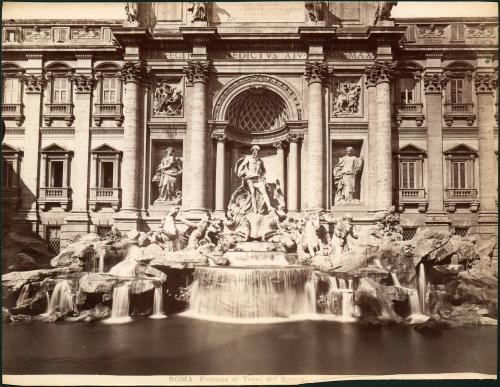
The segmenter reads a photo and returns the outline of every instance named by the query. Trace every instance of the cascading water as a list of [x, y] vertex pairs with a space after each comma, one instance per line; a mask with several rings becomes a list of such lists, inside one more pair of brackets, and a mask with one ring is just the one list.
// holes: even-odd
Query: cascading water
[[104, 273], [104, 254], [102, 254], [96, 259], [99, 259], [99, 271], [100, 273]]
[[315, 286], [311, 268], [298, 266], [265, 266], [263, 267], [198, 267], [195, 271], [195, 281], [192, 286], [190, 306], [187, 315], [212, 319], [222, 318], [226, 321], [232, 319], [242, 321], [242, 319], [261, 319], [291, 317], [299, 315], [313, 315], [316, 310]]
[[69, 281], [64, 280], [57, 283], [54, 288], [53, 292], [50, 298], [49, 305], [47, 312], [49, 315], [53, 313], [58, 309], [65, 310], [74, 310], [73, 298]]
[[129, 296], [129, 284], [124, 284], [113, 289], [113, 297], [112, 310], [111, 317], [104, 321], [107, 323], [122, 323], [130, 321], [129, 310], [130, 299]]
[[160, 319], [168, 317], [164, 314], [163, 307], [163, 295], [161, 285], [160, 287], [156, 287], [154, 291], [153, 312], [150, 318], [156, 319]]
[[426, 285], [427, 287], [425, 268], [422, 262], [418, 266], [418, 270], [417, 274], [418, 280], [418, 294], [420, 303], [421, 313], [426, 313], [425, 297], [426, 293]]
[[398, 278], [396, 273], [392, 272], [391, 273], [391, 277], [393, 281], [393, 285], [397, 287], [401, 287], [401, 285]]
[[120, 277], [130, 278], [135, 276], [135, 269], [137, 265], [137, 261], [142, 257], [142, 251], [137, 245], [133, 245], [128, 248], [127, 254], [123, 261], [120, 262], [114, 266], [110, 269], [109, 274], [111, 274]]
[[409, 298], [410, 312], [411, 323], [418, 323], [426, 321], [429, 317], [422, 313], [421, 305], [419, 299], [418, 291], [415, 289], [408, 289], [410, 290], [409, 294]]
[[356, 308], [354, 301], [353, 280], [351, 279], [346, 280], [342, 278], [337, 279], [336, 277], [330, 276], [328, 279], [330, 286], [329, 290], [327, 294], [327, 299], [329, 310], [332, 315], [338, 316], [341, 321], [353, 321], [356, 312]]
[[25, 300], [29, 298], [30, 285], [29, 284], [25, 284], [22, 288], [16, 302], [16, 307], [18, 307], [22, 305]]

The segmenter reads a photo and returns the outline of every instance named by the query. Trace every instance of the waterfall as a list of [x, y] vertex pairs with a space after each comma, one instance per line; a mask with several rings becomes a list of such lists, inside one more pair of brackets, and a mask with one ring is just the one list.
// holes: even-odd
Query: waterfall
[[104, 255], [106, 254], [100, 254], [98, 258], [99, 260], [99, 273], [104, 273]]
[[375, 258], [374, 261], [375, 266], [380, 267], [378, 268], [383, 268], [383, 267], [379, 259], [377, 258]]
[[73, 298], [70, 285], [68, 280], [64, 280], [57, 283], [54, 288], [53, 292], [50, 298], [47, 314], [53, 314], [57, 309], [66, 310], [73, 310], [74, 307], [73, 302]]
[[348, 279], [348, 288], [349, 290], [353, 290], [353, 281], [352, 279]]
[[401, 285], [398, 278], [396, 273], [392, 272], [391, 271], [391, 276], [393, 281], [393, 285], [397, 287], [401, 287]]
[[18, 307], [22, 305], [25, 300], [29, 298], [30, 285], [29, 284], [25, 284], [22, 288], [16, 302], [16, 307]]
[[351, 291], [346, 291], [342, 292], [342, 312], [341, 316], [343, 320], [348, 320], [352, 318], [354, 314], [354, 301], [353, 294], [355, 294]]
[[129, 284], [124, 284], [113, 289], [113, 297], [111, 318], [104, 321], [110, 323], [121, 323], [126, 322], [130, 320], [129, 313], [129, 306], [130, 302], [129, 295]]
[[339, 284], [339, 288], [342, 289], [346, 289], [346, 283], [345, 279], [339, 278], [338, 280]]
[[155, 288], [154, 292], [153, 311], [152, 315], [149, 318], [160, 319], [168, 317], [164, 314], [163, 307], [163, 298], [162, 287], [160, 286]]
[[418, 281], [418, 294], [420, 302], [420, 308], [422, 313], [426, 312], [425, 298], [426, 294], [426, 284], [427, 286], [425, 268], [422, 262], [418, 266], [418, 275], [417, 273]]
[[312, 269], [308, 267], [293, 266], [273, 267], [264, 267], [196, 267], [195, 272], [195, 281], [192, 288], [188, 314], [193, 316], [212, 319], [219, 318], [240, 320], [245, 319], [279, 318], [301, 315], [311, 315], [316, 313], [316, 292]]
[[128, 278], [135, 277], [135, 270], [138, 262], [142, 256], [142, 251], [137, 245], [133, 245], [128, 248], [127, 254], [123, 261], [120, 262], [114, 266], [110, 269], [109, 274], [116, 275], [114, 276], [124, 277]]
[[409, 292], [409, 297], [410, 313], [411, 323], [416, 323], [425, 322], [429, 317], [422, 313], [421, 306], [417, 289], [409, 289], [410, 293]]
[[326, 296], [330, 314], [338, 317], [343, 321], [352, 321], [353, 318], [356, 312], [356, 307], [354, 303], [353, 279], [346, 280], [341, 278], [338, 279], [331, 275], [328, 280], [330, 287]]

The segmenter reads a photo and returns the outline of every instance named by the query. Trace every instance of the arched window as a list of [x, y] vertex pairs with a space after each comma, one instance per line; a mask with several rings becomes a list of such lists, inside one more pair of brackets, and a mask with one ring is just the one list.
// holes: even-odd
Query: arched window
[[97, 85], [94, 96], [94, 111], [93, 115], [96, 126], [101, 126], [104, 120], [115, 120], [115, 121], [119, 127], [123, 121], [122, 100], [122, 83], [120, 75], [120, 68], [116, 65], [112, 63], [104, 63], [95, 68], [96, 73]]
[[47, 81], [47, 88], [44, 118], [45, 126], [51, 126], [53, 121], [64, 120], [69, 127], [72, 124], [74, 119], [73, 115], [72, 94], [72, 80], [71, 80], [73, 71], [66, 65], [58, 63], [55, 63], [48, 66], [45, 70]]
[[22, 78], [24, 71], [19, 67], [13, 64], [5, 64], [2, 69], [2, 116], [4, 120], [14, 120], [18, 126], [21, 126], [24, 121], [22, 97]]
[[472, 93], [472, 73], [474, 70], [473, 66], [464, 62], [455, 62], [445, 67], [445, 73], [448, 78], [446, 89], [446, 95], [444, 119], [448, 126], [450, 126], [456, 121], [465, 121], [468, 126], [472, 126], [475, 116], [473, 112]]

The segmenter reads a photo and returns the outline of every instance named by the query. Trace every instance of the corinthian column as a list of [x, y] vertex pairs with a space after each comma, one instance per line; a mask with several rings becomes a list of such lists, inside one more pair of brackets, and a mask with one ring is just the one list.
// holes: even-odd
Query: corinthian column
[[125, 212], [137, 212], [138, 206], [138, 187], [140, 179], [140, 153], [141, 109], [142, 104], [140, 100], [141, 92], [141, 84], [146, 74], [145, 66], [139, 62], [128, 62], [123, 67], [122, 72], [122, 76], [124, 84], [124, 96], [123, 100], [124, 108], [124, 124], [123, 122], [124, 134], [123, 159], [122, 166], [122, 210]]
[[206, 155], [208, 143], [207, 132], [207, 83], [209, 79], [209, 63], [205, 61], [190, 61], [185, 69], [184, 69], [187, 81], [193, 85], [191, 115], [191, 127], [187, 129], [190, 130], [190, 176], [187, 178], [191, 179], [190, 190], [184, 196], [186, 203], [186, 210], [206, 212], [206, 189], [207, 185], [206, 170]]
[[441, 73], [426, 73], [423, 78], [427, 110], [427, 144], [428, 166], [427, 174], [428, 178], [428, 215], [434, 218], [440, 214], [444, 214], [444, 190], [443, 167], [443, 146], [442, 123], [442, 90], [446, 83], [446, 77]]
[[225, 185], [225, 142], [226, 136], [223, 134], [219, 134], [213, 136], [217, 142], [216, 145], [216, 159], [215, 198], [215, 212], [224, 212]]
[[307, 143], [308, 147], [307, 152], [308, 157], [307, 162], [307, 175], [308, 197], [307, 204], [309, 210], [320, 210], [325, 208], [325, 150], [323, 89], [323, 84], [327, 75], [327, 66], [325, 62], [306, 62], [305, 77], [309, 84], [308, 107], [308, 134]]
[[375, 83], [376, 87], [376, 107], [377, 113], [375, 139], [375, 147], [377, 151], [377, 163], [375, 171], [376, 199], [376, 210], [386, 209], [392, 206], [392, 196], [393, 192], [392, 181], [392, 154], [391, 133], [390, 84], [396, 63], [385, 61], [376, 61], [373, 66], [367, 67], [367, 75], [370, 82]]
[[[480, 208], [479, 221], [481, 225], [480, 233], [495, 233], [496, 213], [496, 201], [497, 194], [493, 180], [493, 176], [495, 172], [494, 135], [495, 120], [494, 93], [497, 87], [498, 77], [496, 73], [477, 73], [474, 80], [477, 95], [478, 113], [479, 176], [479, 186]], [[485, 229], [488, 223], [489, 230]]]
[[284, 141], [280, 141], [273, 143], [273, 145], [277, 150], [277, 178], [279, 181], [279, 185], [281, 189], [283, 196], [285, 195], [285, 158], [284, 149], [285, 145]]
[[298, 181], [298, 143], [303, 137], [303, 135], [293, 134], [288, 136], [289, 142], [288, 167], [287, 192], [287, 208], [289, 212], [294, 212], [298, 211], [298, 196], [299, 192]]

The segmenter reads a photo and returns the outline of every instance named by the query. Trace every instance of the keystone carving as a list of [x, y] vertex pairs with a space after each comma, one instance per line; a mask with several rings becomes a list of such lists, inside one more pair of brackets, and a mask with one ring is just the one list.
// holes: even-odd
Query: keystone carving
[[306, 62], [305, 77], [308, 83], [319, 82], [324, 82], [327, 76], [328, 72], [328, 68], [326, 62]]

